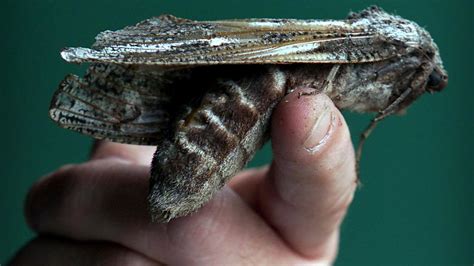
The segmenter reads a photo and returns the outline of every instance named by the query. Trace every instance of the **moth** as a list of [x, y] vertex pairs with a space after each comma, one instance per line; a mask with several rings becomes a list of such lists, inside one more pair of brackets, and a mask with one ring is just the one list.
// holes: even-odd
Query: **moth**
[[49, 113], [51, 118], [61, 126], [96, 138], [125, 143], [158, 146], [152, 162], [150, 177], [149, 208], [153, 220], [163, 222], [192, 213], [200, 207], [250, 160], [256, 152], [269, 138], [269, 122], [274, 107], [289, 92], [300, 87], [312, 87], [315, 93], [326, 93], [339, 108], [359, 112], [378, 112], [367, 129], [362, 135], [357, 154], [359, 159], [362, 145], [378, 121], [391, 114], [402, 112], [421, 95], [442, 90], [447, 85], [447, 74], [442, 64], [438, 49], [428, 32], [413, 22], [388, 13], [377, 7], [370, 7], [358, 13], [352, 13], [344, 20], [248, 19], [209, 21], [199, 22], [167, 15], [154, 17], [117, 31], [104, 31], [97, 36], [92, 48], [66, 48], [60, 54], [66, 61], [74, 63], [91, 63], [85, 75], [81, 77], [70, 74], [62, 81], [52, 100]]

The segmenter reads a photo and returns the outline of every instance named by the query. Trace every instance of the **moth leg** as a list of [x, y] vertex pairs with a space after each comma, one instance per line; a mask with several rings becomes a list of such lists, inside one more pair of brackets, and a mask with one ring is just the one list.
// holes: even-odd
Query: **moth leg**
[[412, 91], [412, 88], [408, 87], [403, 93], [384, 109], [378, 112], [378, 114], [372, 119], [370, 123], [360, 136], [358, 146], [356, 152], [356, 162], [357, 182], [360, 186], [360, 177], [359, 173], [360, 167], [360, 163], [363, 147], [367, 139], [375, 128], [379, 122], [388, 116], [391, 115], [397, 111], [400, 103], [405, 100]]
[[299, 98], [302, 96], [307, 96], [314, 95], [321, 92], [329, 91], [332, 89], [333, 81], [340, 67], [340, 64], [335, 64], [331, 69], [328, 75], [324, 81], [321, 87], [321, 90], [314, 90], [310, 92], [299, 92], [298, 97]]
[[396, 99], [388, 106], [384, 109], [381, 112], [380, 110], [378, 114], [374, 119], [374, 120], [379, 121], [390, 115], [391, 115], [398, 111], [399, 104], [406, 99], [408, 95], [412, 92], [412, 89], [409, 87]]

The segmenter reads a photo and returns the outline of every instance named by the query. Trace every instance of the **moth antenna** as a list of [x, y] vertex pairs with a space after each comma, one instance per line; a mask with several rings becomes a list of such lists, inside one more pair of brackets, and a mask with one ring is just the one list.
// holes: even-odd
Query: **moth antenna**
[[398, 107], [401, 102], [406, 99], [408, 95], [412, 92], [412, 88], [408, 87], [405, 91], [384, 109], [378, 112], [378, 114], [372, 119], [370, 123], [360, 136], [358, 146], [356, 152], [356, 170], [357, 178], [356, 182], [358, 186], [362, 185], [360, 181], [360, 163], [363, 147], [365, 142], [375, 128], [379, 122], [388, 116], [398, 111]]

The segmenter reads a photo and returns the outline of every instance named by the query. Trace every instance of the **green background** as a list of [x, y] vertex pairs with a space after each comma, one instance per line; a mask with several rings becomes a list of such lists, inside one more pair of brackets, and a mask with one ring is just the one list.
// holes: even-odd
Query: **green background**
[[[89, 46], [97, 33], [106, 29], [117, 29], [163, 13], [194, 19], [212, 19], [253, 17], [342, 19], [351, 10], [356, 11], [376, 3], [386, 10], [415, 21], [428, 29], [439, 46], [446, 68], [449, 72], [449, 87], [441, 93], [423, 97], [412, 106], [406, 116], [389, 118], [379, 126], [367, 143], [361, 167], [364, 186], [358, 192], [342, 229], [340, 252], [336, 265], [369, 264], [459, 264], [472, 265], [473, 261], [473, 152], [473, 116], [474, 84], [473, 54], [474, 18], [472, 1], [414, 1], [323, 1], [305, 0], [179, 1], [96, 0], [66, 1], [44, 0], [40, 1], [2, 1], [0, 15], [2, 61], [0, 91], [1, 109], [0, 139], [2, 143], [0, 177], [0, 263], [5, 261], [33, 235], [24, 222], [22, 212], [23, 199], [29, 187], [36, 179], [66, 163], [81, 162], [87, 158], [91, 140], [87, 137], [58, 128], [48, 118], [47, 113], [50, 97], [64, 75], [71, 72], [82, 73], [84, 67], [67, 64], [60, 59], [59, 52], [64, 46]], [[364, 128], [370, 115], [345, 114], [355, 137]], [[251, 164], [258, 165], [270, 162], [271, 152], [268, 145]]]

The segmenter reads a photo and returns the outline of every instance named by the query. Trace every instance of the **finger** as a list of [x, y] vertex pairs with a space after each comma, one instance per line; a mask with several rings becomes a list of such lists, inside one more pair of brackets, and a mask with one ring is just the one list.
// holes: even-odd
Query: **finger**
[[167, 224], [159, 224], [151, 223], [147, 210], [146, 196], [148, 191], [148, 167], [128, 163], [122, 160], [112, 158], [92, 161], [82, 165], [66, 169], [42, 181], [33, 188], [28, 197], [26, 209], [26, 215], [32, 226], [38, 232], [56, 234], [80, 240], [106, 240], [121, 244], [131, 249], [168, 264], [185, 265], [200, 263], [205, 264], [225, 265], [246, 258], [250, 260], [267, 260], [280, 257], [285, 264], [291, 265], [306, 261], [295, 255], [263, 220], [257, 215], [230, 189], [226, 188], [221, 191], [205, 206], [193, 215], [177, 219]]
[[92, 149], [91, 154], [91, 159], [94, 160], [113, 157], [117, 157], [135, 163], [145, 165], [150, 165], [156, 148], [155, 146], [134, 145], [128, 144], [115, 143], [107, 141], [96, 141]]
[[323, 94], [308, 96], [298, 96], [303, 90], [297, 90], [287, 96], [278, 106], [273, 115], [272, 124], [272, 140], [274, 159], [269, 175], [261, 186], [260, 206], [268, 222], [274, 226], [282, 236], [295, 250], [308, 257], [325, 257], [333, 259], [337, 251], [338, 232], [340, 224], [352, 199], [356, 184], [356, 179], [354, 153], [347, 126], [341, 114], [328, 97]]
[[135, 265], [151, 266], [164, 265], [158, 262], [155, 262], [146, 257], [119, 245], [111, 243], [101, 242], [81, 242], [53, 237], [40, 237], [31, 241], [17, 253], [8, 265], [14, 266], [33, 265], [57, 266], [68, 265]]

